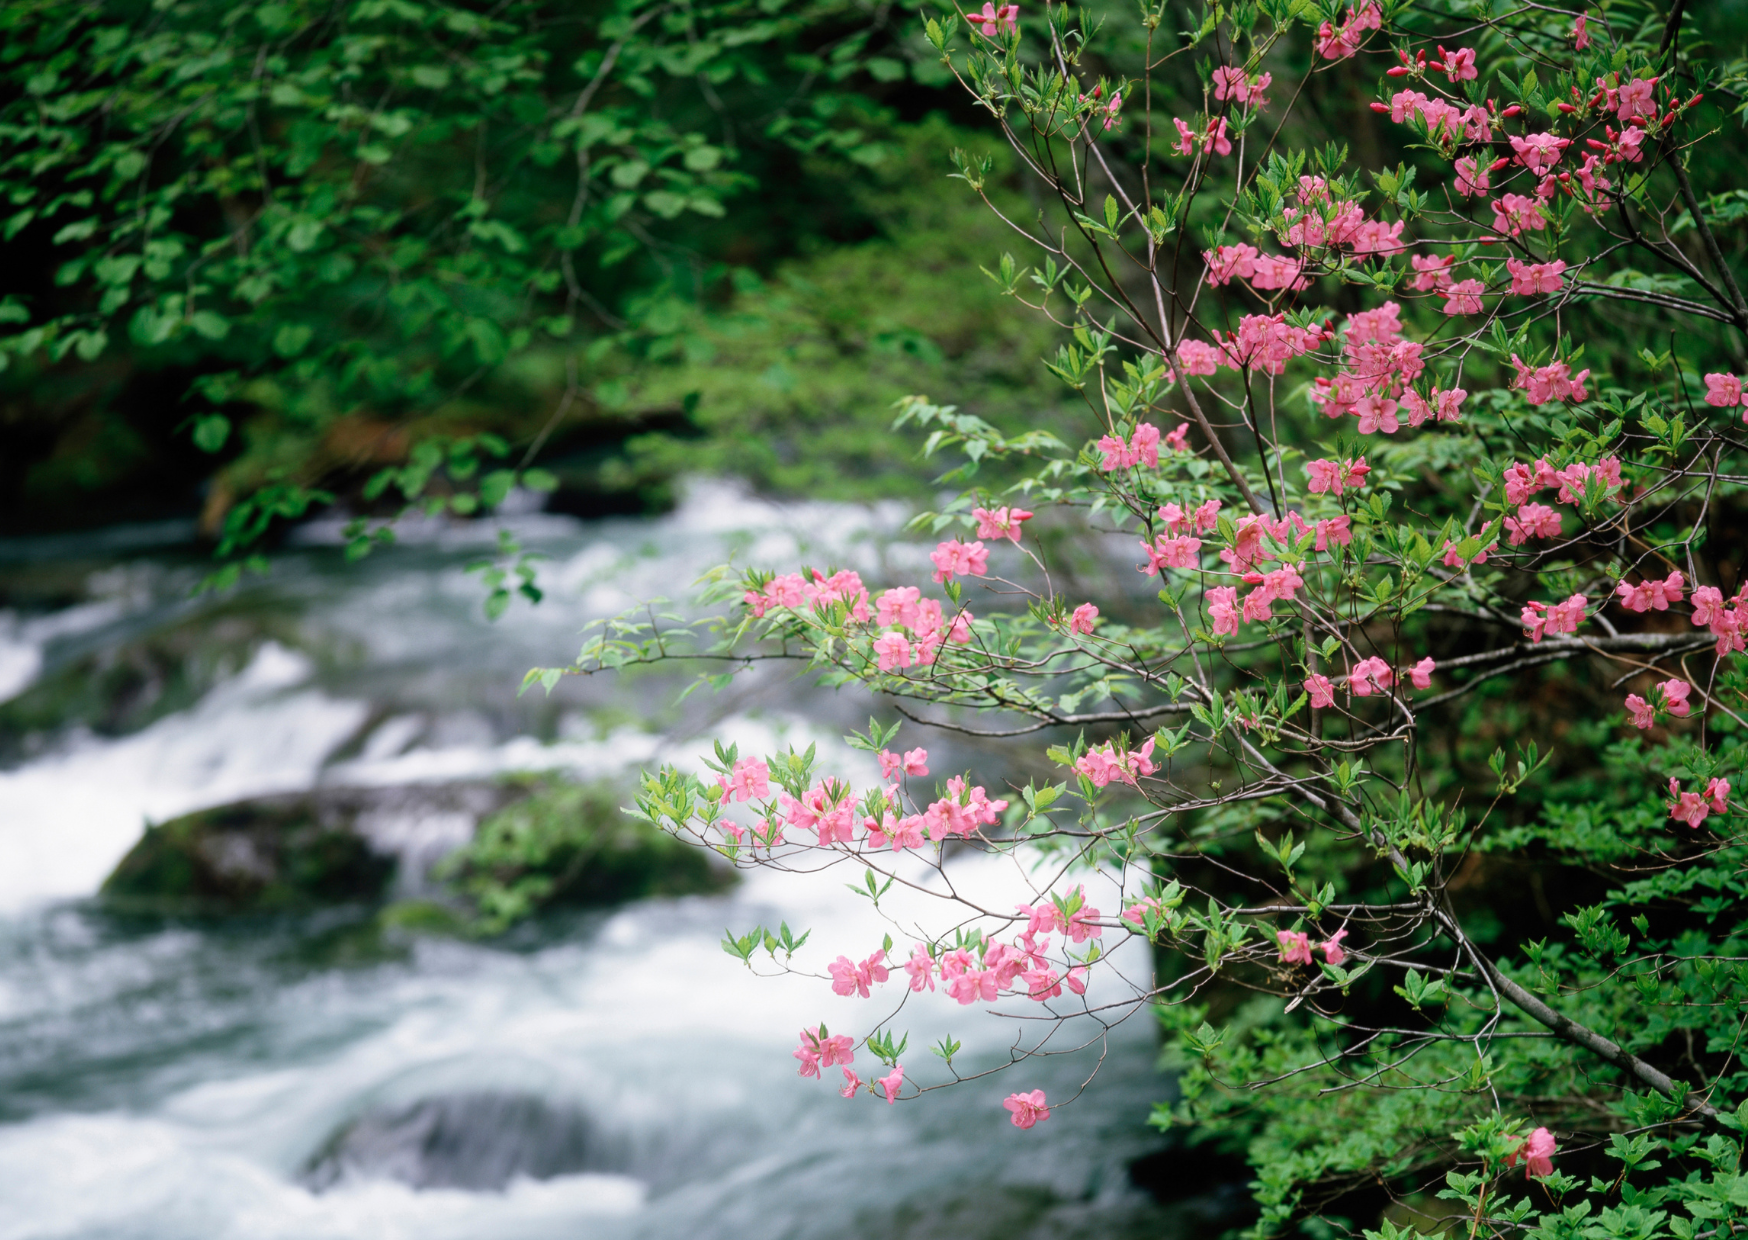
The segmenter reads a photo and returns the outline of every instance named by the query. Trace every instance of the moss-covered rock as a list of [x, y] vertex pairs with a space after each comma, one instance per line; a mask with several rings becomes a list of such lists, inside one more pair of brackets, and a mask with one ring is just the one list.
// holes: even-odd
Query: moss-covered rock
[[384, 902], [395, 896], [378, 918], [383, 929], [417, 933], [496, 933], [548, 905], [602, 906], [654, 895], [677, 895], [721, 890], [733, 874], [699, 850], [621, 812], [622, 793], [611, 785], [570, 783], [550, 776], [515, 776], [504, 779], [377, 789], [328, 789], [259, 798], [196, 812], [150, 827], [104, 883], [102, 898], [120, 911], [213, 914], [260, 913], [330, 905]]
[[192, 813], [150, 828], [104, 883], [101, 894], [111, 905], [126, 909], [211, 912], [265, 911], [323, 904], [376, 901], [386, 895], [396, 870], [396, 857], [377, 851], [356, 829], [357, 804], [336, 804], [318, 794], [303, 796], [264, 798]]
[[649, 823], [626, 815], [621, 809], [623, 794], [610, 785], [569, 783], [553, 779], [528, 783], [529, 795], [482, 820], [470, 844], [448, 857], [436, 871], [474, 904], [482, 932], [496, 932], [542, 908], [557, 905], [599, 906], [647, 896], [694, 894], [722, 890], [734, 881], [734, 871], [712, 862], [710, 853], [667, 835]]

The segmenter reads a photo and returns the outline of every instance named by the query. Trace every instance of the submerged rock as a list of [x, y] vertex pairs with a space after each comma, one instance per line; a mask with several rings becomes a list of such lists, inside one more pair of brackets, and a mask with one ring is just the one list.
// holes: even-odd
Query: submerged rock
[[352, 1179], [393, 1179], [417, 1188], [457, 1188], [477, 1191], [502, 1189], [519, 1176], [538, 1180], [587, 1170], [592, 1143], [587, 1118], [577, 1108], [552, 1104], [530, 1093], [467, 1092], [423, 1099], [410, 1104], [372, 1109], [338, 1129], [310, 1159], [299, 1179], [317, 1193]]

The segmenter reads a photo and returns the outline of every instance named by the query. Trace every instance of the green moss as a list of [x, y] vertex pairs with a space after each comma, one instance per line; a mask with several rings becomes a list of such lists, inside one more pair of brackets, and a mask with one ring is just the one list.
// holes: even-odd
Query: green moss
[[704, 851], [666, 835], [647, 822], [626, 816], [620, 809], [622, 798], [611, 785], [538, 781], [532, 795], [482, 820], [471, 843], [442, 862], [437, 873], [474, 904], [479, 932], [496, 933], [543, 908], [562, 905], [597, 906], [646, 897], [720, 891], [732, 881], [733, 873], [713, 865]]
[[141, 911], [258, 912], [381, 899], [394, 873], [394, 860], [377, 854], [344, 822], [320, 815], [310, 799], [282, 798], [219, 807], [186, 815], [149, 829], [104, 883], [100, 895], [114, 907]]

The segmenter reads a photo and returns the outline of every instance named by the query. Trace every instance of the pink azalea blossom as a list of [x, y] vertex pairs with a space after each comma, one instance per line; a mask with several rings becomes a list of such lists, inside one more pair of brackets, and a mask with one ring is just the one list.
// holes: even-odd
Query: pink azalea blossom
[[1514, 1166], [1521, 1159], [1526, 1163], [1526, 1175], [1532, 1177], [1544, 1177], [1553, 1174], [1552, 1156], [1556, 1151], [1555, 1139], [1546, 1127], [1538, 1127], [1506, 1160], [1506, 1166]]
[[1212, 634], [1217, 637], [1223, 635], [1236, 636], [1239, 629], [1239, 616], [1237, 602], [1237, 592], [1235, 587], [1215, 587], [1207, 590], [1204, 597], [1213, 627]]
[[1309, 697], [1311, 706], [1315, 708], [1328, 708], [1334, 705], [1333, 683], [1328, 676], [1319, 673], [1308, 676], [1302, 684]]
[[1514, 161], [1528, 168], [1537, 177], [1547, 174], [1558, 163], [1565, 148], [1570, 145], [1570, 141], [1550, 133], [1538, 133], [1525, 136], [1511, 136], [1509, 141], [1514, 153]]
[[1091, 603], [1084, 603], [1076, 607], [1070, 618], [1070, 633], [1090, 636], [1099, 616], [1099, 609]]
[[1416, 255], [1411, 258], [1411, 265], [1417, 274], [1410, 286], [1418, 291], [1434, 291], [1448, 288], [1451, 283], [1450, 269], [1456, 259], [1452, 253], [1442, 257]]
[[1340, 966], [1345, 961], [1347, 954], [1340, 944], [1341, 940], [1347, 936], [1348, 931], [1344, 927], [1334, 932], [1329, 939], [1319, 945], [1319, 949], [1323, 951], [1327, 963], [1333, 966]]
[[1659, 79], [1654, 77], [1649, 79], [1636, 79], [1620, 87], [1618, 93], [1617, 116], [1624, 121], [1639, 121], [1655, 117], [1657, 113], [1654, 88]]
[[1494, 231], [1516, 237], [1527, 231], [1538, 231], [1545, 229], [1547, 221], [1542, 213], [1537, 198], [1508, 193], [1492, 204], [1495, 217], [1493, 224]]
[[1191, 127], [1180, 118], [1174, 116], [1173, 123], [1179, 136], [1173, 148], [1180, 154], [1186, 156], [1192, 156], [1195, 152], [1195, 134]]
[[1528, 602], [1523, 606], [1520, 616], [1526, 635], [1538, 644], [1546, 634], [1574, 633], [1584, 618], [1587, 599], [1585, 595], [1575, 594], [1562, 603], [1552, 605], [1535, 601]]
[[[1681, 790], [1677, 779], [1672, 776], [1669, 780], [1669, 791], [1674, 800], [1666, 803], [1670, 818], [1683, 822], [1691, 828], [1699, 828], [1711, 813], [1712, 807], [1700, 793]], [[1727, 798], [1727, 784], [1724, 791]]]
[[1573, 29], [1573, 36], [1575, 49], [1581, 51], [1586, 49], [1591, 43], [1591, 37], [1587, 29], [1587, 15], [1579, 14], [1575, 19]]
[[871, 985], [885, 982], [891, 974], [883, 962], [885, 954], [883, 950], [874, 953], [862, 962], [853, 962], [848, 957], [841, 955], [827, 967], [833, 979], [832, 990], [843, 997], [856, 994], [863, 998], [871, 997]]
[[1147, 576], [1157, 575], [1161, 568], [1196, 569], [1200, 567], [1199, 552], [1202, 545], [1202, 539], [1180, 536], [1170, 537], [1160, 533], [1152, 544], [1144, 542], [1140, 544], [1149, 561], [1142, 570]]
[[1458, 193], [1467, 196], [1481, 196], [1490, 190], [1490, 179], [1488, 167], [1479, 163], [1475, 156], [1464, 156], [1455, 161], [1456, 176], [1454, 186]]
[[1508, 534], [1507, 541], [1510, 546], [1520, 546], [1530, 538], [1555, 538], [1561, 534], [1561, 515], [1555, 510], [1538, 502], [1521, 505], [1517, 516], [1505, 518], [1504, 524]]
[[[1194, 340], [1183, 340], [1178, 347], [1178, 363], [1183, 374], [1209, 376], [1216, 374], [1221, 355], [1220, 350], [1205, 342]], [[1178, 450], [1186, 450], [1181, 446], [1173, 445]]]
[[862, 1088], [863, 1082], [852, 1069], [845, 1067], [841, 1069], [844, 1077], [844, 1083], [839, 1092], [842, 1097], [851, 1098]]
[[1731, 785], [1729, 781], [1721, 778], [1711, 778], [1708, 783], [1703, 796], [1709, 800], [1714, 811], [1721, 814], [1727, 812]]
[[950, 580], [956, 575], [984, 576], [987, 572], [987, 550], [981, 541], [965, 543], [955, 539], [939, 543], [930, 558], [936, 567], [934, 579], [937, 583]]
[[1284, 931], [1276, 931], [1276, 936], [1279, 947], [1279, 957], [1282, 963], [1311, 965], [1313, 963], [1308, 934], [1302, 931]]
[[1349, 677], [1349, 687], [1354, 696], [1361, 697], [1387, 693], [1394, 679], [1394, 674], [1388, 665], [1380, 658], [1372, 656], [1357, 663]]
[[1525, 264], [1514, 258], [1508, 258], [1507, 267], [1512, 279], [1512, 293], [1526, 295], [1559, 292], [1563, 287], [1561, 276], [1567, 266], [1563, 259], [1541, 264]]
[[1328, 459], [1320, 459], [1307, 462], [1305, 469], [1311, 478], [1306, 489], [1313, 494], [1329, 493], [1339, 496], [1344, 489], [1356, 489], [1363, 485], [1370, 468], [1363, 456], [1355, 460], [1346, 460], [1338, 463]]
[[1046, 1092], [1040, 1089], [1024, 1093], [1015, 1093], [1008, 1096], [1002, 1105], [1012, 1113], [1011, 1123], [1017, 1128], [1026, 1129], [1032, 1128], [1038, 1123], [1048, 1119], [1050, 1114], [1046, 1101]]
[[1657, 687], [1662, 693], [1666, 710], [1674, 717], [1686, 717], [1690, 712], [1690, 705], [1688, 701], [1692, 686], [1686, 682], [1675, 679], [1671, 679], [1660, 683]]
[[1010, 33], [1017, 31], [1018, 8], [1017, 4], [1004, 4], [997, 6], [987, 0], [981, 12], [966, 14], [967, 20], [983, 35], [992, 37], [1005, 28]]
[[902, 1064], [895, 1064], [894, 1068], [888, 1075], [876, 1079], [873, 1083], [879, 1085], [885, 1097], [889, 1104], [895, 1103], [904, 1080], [904, 1072]]
[[1441, 56], [1449, 81], [1456, 82], [1475, 80], [1478, 76], [1475, 50], [1468, 48], [1461, 48], [1446, 52], [1441, 47]]
[[741, 801], [767, 797], [770, 791], [768, 766], [761, 760], [751, 757], [737, 760], [731, 773], [719, 776], [718, 782], [728, 800]]
[[1413, 688], [1423, 690], [1431, 687], [1431, 675], [1435, 667], [1435, 661], [1430, 657], [1425, 657], [1408, 669], [1411, 683]]
[[1655, 706], [1644, 698], [1636, 694], [1628, 694], [1625, 700], [1625, 705], [1631, 716], [1634, 726], [1642, 730], [1650, 728], [1654, 723], [1656, 710]]
[[1663, 611], [1668, 609], [1671, 603], [1679, 603], [1683, 600], [1684, 576], [1680, 571], [1673, 571], [1664, 580], [1649, 580], [1633, 585], [1623, 580], [1617, 586], [1615, 592], [1625, 610], [1642, 613], [1651, 610]]
[[897, 669], [910, 667], [914, 659], [910, 641], [903, 635], [898, 633], [887, 633], [877, 638], [872, 645], [877, 658], [880, 672], [889, 672]]
[[1162, 443], [1171, 451], [1175, 453], [1188, 452], [1187, 436], [1189, 427], [1187, 423], [1181, 423], [1172, 431], [1163, 437]]
[[1021, 524], [1034, 516], [1032, 512], [1017, 508], [1001, 507], [992, 511], [981, 508], [973, 508], [972, 516], [978, 521], [977, 538], [982, 539], [993, 539], [1005, 537], [1018, 544], [1021, 537]]
[[1482, 313], [1483, 307], [1480, 297], [1485, 288], [1479, 280], [1469, 279], [1452, 285], [1446, 292], [1448, 299], [1442, 308], [1447, 316]]
[[1744, 385], [1742, 379], [1734, 375], [1726, 373], [1708, 373], [1704, 377], [1707, 388], [1705, 402], [1716, 407], [1728, 408], [1743, 404]]

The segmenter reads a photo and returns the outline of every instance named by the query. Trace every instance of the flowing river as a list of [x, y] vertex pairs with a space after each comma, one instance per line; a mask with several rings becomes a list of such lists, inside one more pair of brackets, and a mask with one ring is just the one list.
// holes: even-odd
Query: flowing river
[[[687, 762], [716, 735], [756, 745], [817, 740], [833, 760], [856, 761], [836, 738], [869, 715], [870, 702], [770, 672], [673, 704], [683, 680], [668, 676], [568, 681], [552, 696], [515, 694], [523, 670], [573, 655], [584, 622], [653, 596], [680, 597], [710, 563], [850, 563], [878, 581], [925, 571], [926, 547], [885, 545], [902, 512], [826, 505], [775, 506], [711, 484], [665, 518], [584, 523], [530, 513], [514, 521], [521, 539], [544, 554], [548, 600], [487, 623], [470, 561], [491, 551], [490, 530], [431, 526], [388, 553], [345, 566], [331, 527], [306, 527], [266, 580], [222, 598], [189, 596], [204, 567], [180, 526], [149, 527], [0, 544], [0, 700], [13, 702], [0, 729], [0, 1237], [324, 1238], [740, 1237], [1186, 1237], [1218, 1234], [1224, 1207], [1214, 1184], [1151, 1170], [1173, 1161], [1145, 1115], [1168, 1091], [1146, 1012], [1116, 1026], [1086, 1053], [1043, 1060], [895, 1106], [797, 1076], [789, 1053], [803, 1024], [859, 1032], [898, 999], [840, 999], [816, 978], [757, 978], [719, 948], [722, 930], [785, 921], [813, 932], [802, 967], [877, 947], [881, 925], [842, 885], [855, 874], [753, 875], [725, 896], [637, 902], [606, 913], [557, 915], [488, 942], [386, 932], [362, 909], [225, 920], [117, 915], [93, 897], [148, 822], [252, 796], [330, 786], [387, 788], [550, 768], [603, 777], [662, 760]], [[962, 1071], [1001, 1061], [1015, 1022], [925, 994], [902, 1013], [908, 1075], [933, 1084], [946, 1070], [923, 1048], [948, 1032], [963, 1042]], [[428, 812], [378, 824], [412, 884], [429, 858], [465, 838], [470, 822]], [[999, 1102], [1009, 1091], [1042, 1087], [1061, 1105], [1034, 1131], [1012, 1129]], [[1024, 879], [969, 858], [972, 877], [998, 896]], [[1118, 966], [1145, 975], [1146, 953], [1124, 948]], [[1166, 1206], [1136, 1185], [1149, 1178], [1181, 1200]]]

